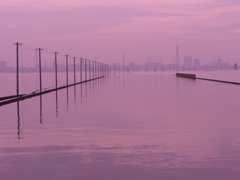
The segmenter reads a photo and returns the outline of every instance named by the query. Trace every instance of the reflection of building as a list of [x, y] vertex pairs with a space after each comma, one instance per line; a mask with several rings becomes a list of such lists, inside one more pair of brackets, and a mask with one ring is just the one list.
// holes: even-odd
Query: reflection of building
[[184, 59], [184, 66], [187, 67], [192, 67], [192, 57], [190, 56], [185, 56]]
[[194, 59], [194, 65], [195, 67], [199, 67], [200, 65], [200, 60], [198, 59]]

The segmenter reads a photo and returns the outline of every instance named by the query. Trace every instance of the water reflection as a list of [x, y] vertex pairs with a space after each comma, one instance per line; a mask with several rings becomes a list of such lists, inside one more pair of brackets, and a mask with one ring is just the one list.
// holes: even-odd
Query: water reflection
[[56, 101], [56, 117], [58, 117], [58, 90], [57, 89], [55, 93], [56, 95], [56, 99], [55, 97]]
[[[89, 84], [85, 83], [86, 84], [81, 84], [79, 85], [80, 91], [80, 102], [82, 105], [83, 101], [82, 101], [84, 97], [83, 96], [84, 91], [83, 86], [85, 86], [85, 97], [87, 101], [88, 95], [88, 91], [94, 93], [91, 91], [96, 91], [95, 85], [96, 83], [100, 83], [101, 79], [98, 79], [94, 82], [89, 82]], [[21, 127], [21, 116], [20, 103], [21, 103], [20, 101], [16, 103], [17, 107], [16, 110], [17, 108], [17, 135], [18, 139], [23, 139]], [[43, 95], [40, 95], [39, 98], [39, 122], [42, 126], [43, 122]], [[59, 118], [59, 90], [55, 91], [55, 117], [58, 118]], [[73, 99], [74, 99], [73, 103], [76, 105], [77, 103], [77, 85], [73, 86]], [[69, 87], [67, 87], [66, 90], [66, 102], [67, 106], [66, 107], [67, 111], [69, 111]], [[24, 110], [22, 113], [25, 114]], [[89, 85], [89, 90], [88, 88]], [[24, 118], [24, 115], [23, 116]]]
[[18, 124], [17, 127], [17, 131], [18, 139], [21, 139], [21, 130], [20, 126], [21, 128], [20, 114], [20, 103], [18, 100], [17, 105], [17, 118], [18, 122], [17, 120]]
[[74, 103], [76, 106], [76, 85], [74, 85]]
[[42, 115], [43, 111], [42, 113], [42, 95], [40, 95], [40, 124], [43, 124], [42, 119], [43, 116]]
[[[44, 123], [47, 128], [41, 129], [36, 129], [36, 125], [31, 121], [33, 114], [39, 116], [38, 108], [35, 114], [35, 99], [26, 101], [27, 110], [24, 116], [27, 120], [24, 127], [28, 130], [28, 137], [19, 144], [8, 138], [9, 134], [3, 136], [5, 128], [1, 129], [0, 168], [0, 174], [10, 180], [18, 178], [23, 179], [31, 178], [36, 179], [74, 179], [103, 180], [107, 179], [128, 180], [136, 179], [141, 180], [149, 179], [154, 180], [160, 179], [169, 180], [176, 179], [187, 180], [194, 179], [203, 180], [211, 176], [211, 180], [236, 179], [240, 176], [240, 163], [239, 146], [240, 128], [238, 108], [240, 101], [240, 97], [230, 96], [240, 91], [236, 87], [220, 85], [216, 94], [216, 86], [202, 81], [200, 83], [182, 80], [176, 80], [174, 76], [166, 76], [155, 73], [157, 75], [139, 76], [124, 75], [124, 77], [112, 77], [98, 80], [90, 85], [86, 83], [68, 90], [59, 90], [56, 94], [56, 112], [59, 112], [58, 118], [60, 123], [54, 125], [55, 115], [55, 94], [51, 93], [43, 99], [45, 108], [40, 104], [40, 122], [44, 111]], [[18, 137], [21, 133], [19, 107], [17, 105]], [[82, 106], [82, 98], [92, 97], [90, 101]], [[236, 107], [228, 109], [218, 102], [226, 105]], [[71, 113], [66, 113], [66, 99], [68, 108]], [[71, 104], [75, 104], [73, 110]], [[17, 108], [14, 103], [14, 110]], [[5, 168], [1, 168], [2, 163]]]
[[89, 88], [89, 97], [90, 99], [92, 94], [92, 90], [91, 86], [92, 86], [91, 82], [88, 82]]
[[83, 86], [82, 88], [83, 84], [80, 84], [80, 93], [81, 97], [80, 95], [81, 99], [80, 97], [81, 103], [82, 105], [83, 92]]
[[85, 94], [87, 100], [88, 97], [88, 90], [87, 85], [88, 87], [88, 82], [84, 84], [85, 86]]
[[69, 87], [67, 87], [66, 90], [66, 94], [67, 108], [67, 113], [69, 109]]

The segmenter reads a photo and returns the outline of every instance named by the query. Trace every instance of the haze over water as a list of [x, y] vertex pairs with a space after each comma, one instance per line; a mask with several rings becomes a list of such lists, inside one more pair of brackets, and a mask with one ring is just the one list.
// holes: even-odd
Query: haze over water
[[[101, 79], [41, 96], [42, 100], [38, 97], [33, 98], [19, 102], [19, 106], [15, 103], [0, 107], [0, 174], [4, 180], [23, 179], [86, 179], [90, 180], [97, 179], [101, 180], [112, 179], [139, 179], [143, 180], [174, 179], [209, 179], [213, 180], [238, 179], [240, 175], [240, 133], [239, 129], [240, 125], [239, 118], [240, 96], [238, 96], [240, 86], [199, 80], [194, 80], [176, 77], [173, 72], [140, 72], [134, 72], [122, 74], [116, 73]], [[238, 70], [237, 71], [215, 72], [215, 78], [219, 74], [225, 73], [231, 76], [232, 73], [239, 74]]]

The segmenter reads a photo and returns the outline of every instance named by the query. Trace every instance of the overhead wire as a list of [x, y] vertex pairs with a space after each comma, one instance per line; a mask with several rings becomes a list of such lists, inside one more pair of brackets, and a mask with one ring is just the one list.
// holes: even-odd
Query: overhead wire
[[33, 51], [37, 50], [35, 49], [30, 48], [24, 44], [21, 45], [23, 46], [20, 46], [27, 50]]
[[[21, 74], [20, 76], [23, 84], [24, 90], [30, 92], [30, 89], [29, 84], [26, 77], [26, 72], [24, 71], [28, 70], [24, 67], [24, 61], [26, 57], [25, 58], [25, 54], [24, 50], [32, 51], [36, 52], [37, 50], [37, 48], [31, 48], [28, 46], [24, 44], [21, 44], [20, 49], [20, 60], [21, 68], [20, 70]], [[64, 57], [69, 56], [67, 57], [73, 58], [77, 60], [79, 59], [84, 61], [82, 62], [76, 61], [75, 64], [77, 66], [76, 71], [81, 70], [77, 67], [81, 64], [84, 66], [82, 68], [83, 70], [85, 66], [83, 65], [86, 60], [90, 62], [91, 61], [84, 58], [79, 58], [75, 56], [72, 56], [64, 54], [57, 52], [57, 54], [60, 56]], [[52, 52], [44, 49], [42, 49], [42, 52], [48, 54], [54, 55], [56, 52]], [[50, 62], [46, 63], [45, 61], [45, 66], [49, 66], [52, 67], [54, 66], [54, 62]], [[61, 63], [63, 59], [63, 58], [60, 58], [58, 61], [58, 65], [60, 61]], [[51, 58], [54, 60], [54, 57]], [[70, 62], [72, 61], [69, 58]], [[37, 63], [37, 61], [35, 62]], [[37, 64], [35, 65], [37, 66]], [[62, 68], [61, 70], [63, 70]], [[95, 60], [96, 62], [96, 59]]]
[[30, 91], [27, 81], [25, 75], [24, 67], [23, 62], [23, 50], [21, 45], [20, 47], [20, 56], [21, 66], [21, 70], [22, 74], [21, 72], [21, 77], [25, 90], [26, 92], [26, 90], [29, 91]]

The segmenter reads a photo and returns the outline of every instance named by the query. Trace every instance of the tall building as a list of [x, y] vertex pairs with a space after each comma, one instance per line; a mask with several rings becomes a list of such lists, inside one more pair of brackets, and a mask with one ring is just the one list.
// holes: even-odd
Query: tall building
[[185, 56], [184, 59], [184, 66], [187, 67], [192, 67], [192, 57], [190, 56]]
[[217, 60], [217, 65], [222, 65], [222, 60], [220, 56], [219, 56]]
[[6, 69], [7, 67], [7, 62], [5, 61], [0, 61], [0, 69]]
[[200, 65], [200, 60], [198, 59], [194, 59], [194, 65], [195, 67], [199, 67]]

